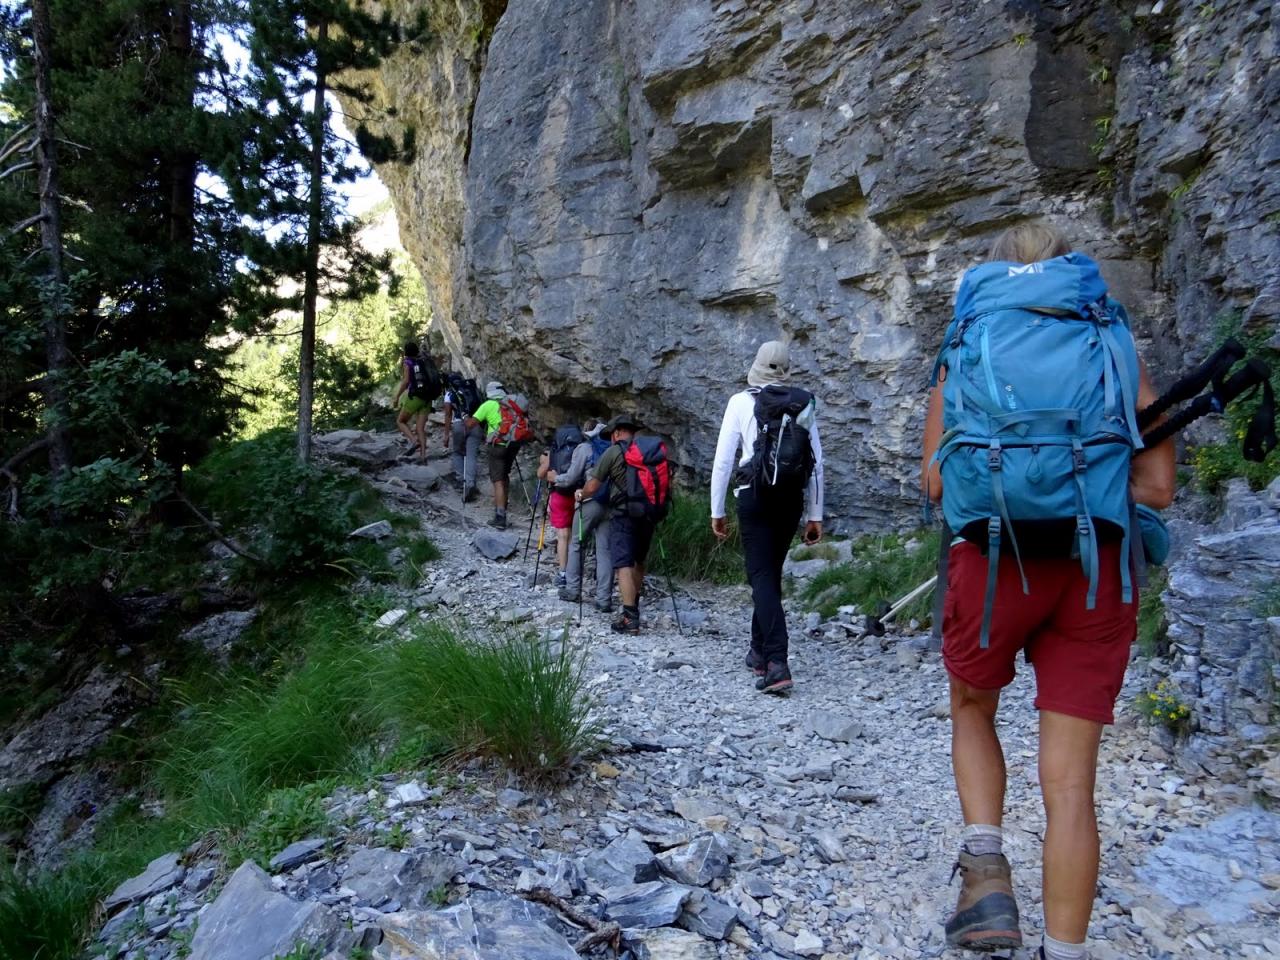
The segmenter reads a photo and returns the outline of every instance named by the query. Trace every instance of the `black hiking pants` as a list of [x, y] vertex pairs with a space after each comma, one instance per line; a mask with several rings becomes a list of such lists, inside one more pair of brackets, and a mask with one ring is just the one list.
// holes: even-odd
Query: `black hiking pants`
[[759, 493], [751, 486], [738, 493], [737, 507], [747, 575], [753, 594], [752, 648], [769, 662], [786, 662], [788, 653], [788, 634], [782, 602], [782, 569], [804, 509], [804, 491], [785, 491], [766, 489]]

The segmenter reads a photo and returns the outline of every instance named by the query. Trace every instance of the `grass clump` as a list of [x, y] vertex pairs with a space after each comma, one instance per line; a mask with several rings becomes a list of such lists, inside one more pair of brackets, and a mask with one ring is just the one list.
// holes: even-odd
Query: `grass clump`
[[649, 570], [653, 574], [687, 580], [732, 584], [745, 582], [745, 569], [735, 507], [730, 503], [727, 513], [729, 538], [723, 543], [713, 535], [710, 525], [710, 499], [708, 495], [677, 491], [672, 500], [671, 509], [665, 520], [658, 526], [649, 558]]
[[250, 857], [265, 869], [274, 856], [296, 841], [331, 834], [332, 827], [325, 813], [324, 800], [337, 786], [337, 779], [325, 779], [294, 787], [278, 788], [267, 795], [263, 809], [244, 832], [242, 841], [227, 859], [235, 864]]
[[[864, 612], [874, 612], [878, 604], [893, 602], [928, 579], [935, 571], [938, 557], [939, 535], [936, 531], [920, 530], [910, 534], [870, 535], [854, 542], [851, 561], [821, 572], [805, 586], [802, 596], [808, 610], [815, 610], [825, 617], [833, 617], [841, 606], [856, 605]], [[929, 620], [932, 606], [932, 594], [925, 594], [897, 614], [897, 622], [905, 623], [914, 618], [922, 622]]]
[[547, 780], [564, 772], [596, 744], [597, 727], [591, 715], [584, 679], [585, 653], [569, 644], [566, 635], [555, 641], [522, 631], [482, 636], [459, 626], [434, 624], [423, 625], [410, 641], [390, 647], [379, 684], [388, 699], [387, 706], [395, 727], [405, 736], [425, 736], [448, 743], [455, 752], [497, 758], [515, 772], [534, 780]]
[[1139, 592], [1137, 636], [1139, 651], [1148, 658], [1163, 655], [1168, 649], [1167, 631], [1168, 627], [1162, 596], [1168, 581], [1168, 574], [1165, 568], [1151, 567], [1149, 571], [1148, 585]]

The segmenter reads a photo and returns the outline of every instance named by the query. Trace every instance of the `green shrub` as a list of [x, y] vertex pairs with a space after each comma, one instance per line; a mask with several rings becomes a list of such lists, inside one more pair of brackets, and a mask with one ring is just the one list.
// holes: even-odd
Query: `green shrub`
[[90, 931], [93, 918], [93, 907], [101, 885], [91, 870], [79, 866], [54, 873], [24, 874], [9, 863], [0, 863], [0, 960], [70, 960], [78, 955], [83, 941]]
[[521, 775], [544, 780], [560, 775], [594, 746], [597, 732], [584, 684], [585, 655], [562, 637], [557, 643], [534, 634], [515, 632], [484, 636], [460, 627], [431, 623], [421, 626], [413, 638], [390, 648], [378, 682], [392, 726], [406, 736], [429, 736], [430, 742], [447, 742], [455, 752], [495, 757]]
[[730, 538], [722, 542], [713, 535], [710, 526], [710, 500], [709, 495], [676, 491], [669, 516], [658, 526], [649, 559], [649, 572], [661, 576], [670, 575], [678, 579], [726, 584], [745, 582], [745, 570], [735, 507], [730, 503], [727, 513]]
[[[935, 572], [938, 556], [939, 534], [935, 531], [921, 530], [909, 535], [894, 534], [865, 536], [854, 542], [852, 561], [825, 570], [810, 580], [804, 589], [802, 597], [808, 609], [817, 611], [825, 617], [834, 616], [840, 606], [856, 605], [865, 613], [874, 613], [880, 602], [892, 603], [927, 580]], [[895, 619], [899, 623], [905, 623], [914, 618], [922, 622], [929, 620], [932, 606], [932, 594], [927, 593], [902, 610]], [[917, 546], [909, 551], [906, 544], [917, 540]]]
[[1140, 591], [1139, 600], [1137, 636], [1139, 650], [1145, 656], [1150, 657], [1162, 655], [1167, 649], [1167, 622], [1162, 597], [1162, 593], [1168, 582], [1168, 573], [1164, 567], [1150, 568], [1148, 585]]
[[324, 811], [324, 800], [337, 786], [337, 780], [327, 779], [295, 787], [278, 788], [267, 794], [262, 810], [245, 831], [242, 847], [242, 855], [227, 858], [233, 863], [247, 857], [253, 859], [265, 869], [272, 857], [295, 841], [330, 834], [331, 826]]
[[[1248, 426], [1262, 399], [1260, 391], [1255, 390], [1253, 394], [1230, 405], [1224, 416], [1226, 437], [1225, 442], [1194, 447], [1191, 458], [1196, 471], [1196, 480], [1201, 489], [1210, 493], [1219, 493], [1229, 479], [1240, 477], [1246, 479], [1253, 490], [1263, 489], [1280, 474], [1280, 449], [1271, 451], [1262, 462], [1252, 462], [1244, 458], [1241, 448]], [[1266, 347], [1267, 339], [1264, 335], [1245, 335], [1240, 332], [1241, 319], [1234, 314], [1219, 319], [1218, 328], [1221, 340], [1234, 335], [1248, 348], [1249, 354], [1266, 362], [1272, 371], [1271, 380], [1273, 391], [1280, 392], [1280, 352]]]
[[43, 806], [44, 790], [39, 784], [29, 783], [0, 791], [0, 832], [25, 832], [32, 820]]
[[1173, 685], [1167, 680], [1161, 680], [1154, 689], [1139, 695], [1135, 701], [1135, 706], [1139, 714], [1150, 724], [1163, 726], [1176, 734], [1186, 733], [1191, 724], [1191, 710], [1181, 699]]

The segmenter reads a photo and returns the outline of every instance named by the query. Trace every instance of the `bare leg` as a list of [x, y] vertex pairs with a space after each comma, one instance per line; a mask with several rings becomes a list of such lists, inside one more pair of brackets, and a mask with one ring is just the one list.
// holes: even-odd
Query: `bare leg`
[[408, 411], [402, 408], [399, 413], [397, 419], [397, 428], [402, 435], [412, 444], [416, 444], [416, 438], [408, 423], [411, 415]]
[[638, 594], [636, 572], [636, 567], [627, 567], [616, 570], [619, 587], [619, 591], [623, 606], [637, 606]]
[[1043, 868], [1043, 896], [1046, 933], [1056, 939], [1073, 944], [1085, 941], [1096, 891], [1099, 856], [1099, 846], [1094, 799], [1097, 760], [1102, 724], [1049, 711], [1040, 712], [1039, 774], [1047, 818]]
[[952, 763], [965, 824], [1001, 825], [1006, 782], [1006, 769], [1002, 750], [995, 728], [995, 718], [1001, 691], [980, 690], [951, 677]]
[[499, 511], [504, 511], [507, 509], [509, 480], [498, 480], [493, 482], [495, 510]]
[[568, 556], [571, 528], [556, 529], [557, 549], [557, 557], [559, 569], [563, 571], [567, 569]]
[[418, 446], [420, 461], [425, 461], [427, 454], [427, 445], [425, 429], [428, 415], [426, 410], [418, 414], [415, 425], [416, 437], [416, 442]]

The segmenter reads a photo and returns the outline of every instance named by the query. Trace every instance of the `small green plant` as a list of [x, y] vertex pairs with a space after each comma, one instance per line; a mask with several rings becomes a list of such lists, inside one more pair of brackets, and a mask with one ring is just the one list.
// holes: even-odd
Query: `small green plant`
[[383, 835], [383, 842], [385, 846], [398, 851], [403, 849], [408, 843], [410, 835], [403, 824], [397, 822], [392, 824], [389, 830]]
[[1108, 140], [1112, 129], [1113, 116], [1105, 115], [1095, 119], [1094, 124], [1096, 136], [1095, 140], [1090, 146], [1090, 151], [1095, 157], [1101, 156], [1106, 149]]
[[1098, 63], [1093, 66], [1089, 73], [1089, 80], [1093, 85], [1098, 86], [1106, 84], [1111, 76], [1109, 67], [1103, 63]]
[[1168, 626], [1162, 596], [1168, 577], [1167, 570], [1162, 567], [1151, 569], [1147, 586], [1140, 591], [1139, 602], [1137, 636], [1139, 651], [1148, 658], [1162, 655], [1167, 649], [1167, 632]]
[[[896, 534], [864, 537], [853, 543], [853, 560], [819, 573], [805, 586], [802, 597], [808, 609], [817, 611], [825, 617], [834, 616], [840, 606], [857, 605], [864, 613], [872, 613], [881, 602], [892, 603], [926, 580], [934, 573], [937, 561], [939, 534], [923, 530], [909, 536]], [[913, 618], [923, 622], [930, 617], [932, 595], [925, 595], [912, 603], [897, 616], [897, 621], [904, 624]]]
[[1175, 733], [1183, 733], [1189, 728], [1191, 721], [1191, 710], [1180, 698], [1176, 690], [1168, 680], [1161, 680], [1154, 689], [1140, 695], [1136, 701], [1136, 707], [1139, 714], [1150, 723], [1163, 726]]
[[1211, 3], [1201, 3], [1197, 9], [1198, 13], [1201, 18], [1206, 19], [1213, 17], [1217, 11], [1216, 5]]
[[1253, 613], [1260, 618], [1268, 619], [1280, 616], [1280, 585], [1273, 584], [1261, 592], [1255, 599], [1251, 608]]
[[1110, 164], [1104, 164], [1099, 166], [1095, 174], [1096, 180], [1099, 187], [1106, 190], [1110, 190], [1114, 188], [1116, 181], [1116, 174], [1114, 166]]
[[1018, 33], [1013, 35], [1012, 40], [1015, 45], [1019, 48], [1025, 47], [1029, 43], [1031, 38], [1029, 34], [1023, 33]]
[[1186, 176], [1170, 193], [1170, 199], [1176, 202], [1186, 195], [1193, 188], [1203, 171], [1203, 167], [1197, 167]]
[[448, 904], [450, 893], [449, 885], [442, 885], [435, 888], [428, 893], [428, 901], [437, 908], [443, 908]]
[[286, 954], [279, 954], [272, 960], [320, 960], [321, 952], [318, 948], [299, 942]]
[[244, 833], [244, 853], [265, 867], [272, 858], [291, 843], [307, 838], [328, 834], [330, 827], [323, 806], [323, 799], [335, 787], [332, 782], [321, 781], [297, 787], [280, 788], [269, 793], [263, 810]]

